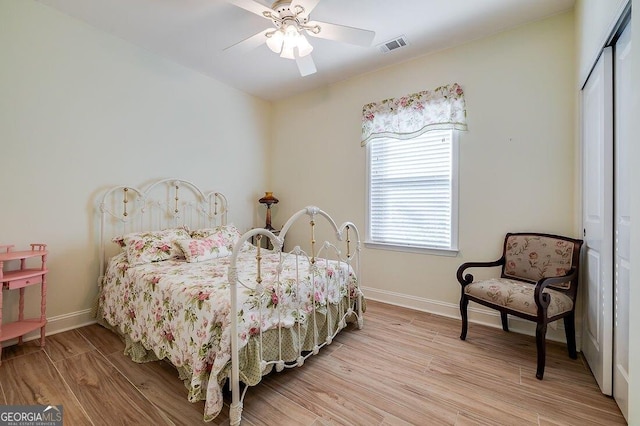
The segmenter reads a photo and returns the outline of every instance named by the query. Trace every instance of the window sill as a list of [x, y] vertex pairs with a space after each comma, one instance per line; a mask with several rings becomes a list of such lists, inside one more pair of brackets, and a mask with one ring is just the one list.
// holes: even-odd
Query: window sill
[[429, 248], [413, 246], [405, 246], [399, 245], [370, 242], [366, 241], [364, 244], [366, 248], [394, 251], [407, 252], [440, 256], [455, 257], [458, 255], [459, 250], [455, 249], [443, 249]]

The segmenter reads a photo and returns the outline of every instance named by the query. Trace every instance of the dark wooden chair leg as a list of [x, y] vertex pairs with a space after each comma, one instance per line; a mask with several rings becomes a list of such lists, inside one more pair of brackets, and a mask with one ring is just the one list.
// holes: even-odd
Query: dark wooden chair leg
[[467, 309], [469, 301], [468, 300], [464, 295], [461, 296], [460, 305], [460, 309], [462, 321], [462, 328], [460, 338], [461, 340], [465, 340], [466, 338], [468, 327], [468, 322]]
[[564, 318], [564, 323], [567, 345], [570, 358], [577, 359], [576, 343], [575, 338], [575, 312], [570, 312], [572, 313]]
[[536, 378], [542, 381], [544, 373], [546, 354], [546, 337], [547, 323], [541, 322], [537, 323], [536, 332], [537, 359], [537, 365]]
[[507, 332], [509, 331], [508, 324], [507, 312], [501, 312], [501, 316], [502, 326], [503, 330]]

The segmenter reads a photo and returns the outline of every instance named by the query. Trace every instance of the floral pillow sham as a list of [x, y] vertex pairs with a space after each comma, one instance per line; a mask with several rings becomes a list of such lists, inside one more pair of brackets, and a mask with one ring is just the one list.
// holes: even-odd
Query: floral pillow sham
[[112, 241], [122, 247], [127, 256], [130, 267], [148, 263], [181, 258], [186, 258], [187, 262], [199, 262], [220, 257], [230, 256], [234, 246], [240, 237], [240, 231], [233, 225], [224, 225], [213, 228], [203, 228], [189, 232], [186, 228], [167, 229], [160, 231], [136, 232], [113, 238]]
[[187, 262], [199, 262], [211, 259], [228, 256], [232, 253], [224, 243], [223, 244], [220, 238], [200, 238], [198, 239], [190, 239], [178, 240], [177, 243], [183, 252]]
[[241, 235], [238, 229], [233, 225], [224, 225], [213, 228], [207, 228], [191, 231], [191, 239], [212, 239], [218, 247], [225, 246], [230, 253], [232, 252], [234, 247]]
[[132, 233], [119, 237], [114, 238], [113, 241], [120, 245], [126, 253], [129, 264], [133, 266], [183, 257], [183, 250], [178, 246], [177, 241], [190, 238], [189, 233], [184, 229], [178, 228], [159, 231], [142, 232]]

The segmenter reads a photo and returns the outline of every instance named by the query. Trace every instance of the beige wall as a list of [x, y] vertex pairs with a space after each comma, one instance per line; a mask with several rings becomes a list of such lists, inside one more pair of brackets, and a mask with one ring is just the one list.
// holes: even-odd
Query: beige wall
[[[77, 325], [78, 321], [86, 320], [96, 292], [98, 271], [96, 239], [97, 218], [94, 211], [100, 191], [118, 184], [143, 185], [154, 179], [177, 177], [188, 179], [208, 190], [222, 191], [229, 196], [233, 219], [242, 229], [253, 225], [256, 200], [263, 188], [266, 173], [264, 160], [268, 145], [270, 105], [101, 32], [31, 0], [2, 0], [0, 4], [0, 178], [0, 243], [25, 248], [32, 242], [46, 242], [51, 250], [49, 258], [48, 330]], [[16, 294], [5, 293], [4, 320], [15, 317]], [[38, 292], [28, 289], [28, 313], [39, 312]]]
[[[574, 186], [575, 164], [575, 54], [573, 13], [565, 13], [480, 40], [394, 66], [279, 102], [275, 104], [273, 189], [281, 200], [275, 222], [309, 203], [316, 203], [339, 221], [352, 220], [365, 232], [365, 149], [360, 147], [361, 111], [363, 104], [456, 82], [460, 83], [465, 91], [469, 131], [460, 133], [460, 181], [459, 256], [447, 257], [364, 248], [362, 282], [369, 296], [454, 316], [458, 316], [459, 285], [455, 278], [456, 269], [462, 262], [472, 260], [493, 260], [499, 256], [504, 232], [531, 230], [572, 235], [575, 229]], [[497, 322], [497, 316], [488, 320]]]

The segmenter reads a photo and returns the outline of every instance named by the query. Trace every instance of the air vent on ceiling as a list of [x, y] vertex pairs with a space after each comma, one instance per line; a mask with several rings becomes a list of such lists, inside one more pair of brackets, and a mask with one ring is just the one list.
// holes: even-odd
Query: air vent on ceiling
[[404, 47], [408, 44], [406, 37], [403, 35], [383, 43], [378, 46], [383, 53], [384, 53]]

